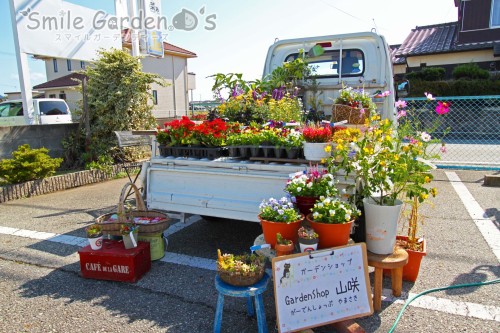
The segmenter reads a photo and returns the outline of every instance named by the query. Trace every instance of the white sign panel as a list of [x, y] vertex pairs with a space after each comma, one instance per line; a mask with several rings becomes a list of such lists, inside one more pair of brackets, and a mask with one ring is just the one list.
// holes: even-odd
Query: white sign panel
[[373, 313], [367, 264], [365, 243], [315, 252], [274, 258], [272, 262], [275, 298], [279, 332], [295, 332], [307, 328], [315, 327], [342, 320], [369, 315]]
[[103, 11], [98, 11], [59, 0], [28, 1], [24, 0], [11, 0], [13, 2], [20, 47], [20, 51], [25, 53], [58, 58], [64, 58], [88, 61], [96, 58], [96, 51], [101, 48], [105, 49], [116, 48], [120, 49], [122, 45], [120, 24], [116, 18]]

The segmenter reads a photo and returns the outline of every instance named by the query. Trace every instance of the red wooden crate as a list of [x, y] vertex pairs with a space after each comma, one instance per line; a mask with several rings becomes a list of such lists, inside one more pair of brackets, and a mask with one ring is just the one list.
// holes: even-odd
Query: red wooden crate
[[83, 277], [87, 278], [128, 282], [136, 282], [151, 268], [150, 251], [150, 244], [147, 242], [138, 242], [138, 247], [131, 249], [125, 249], [122, 241], [104, 240], [101, 250], [92, 250], [89, 245], [79, 250], [81, 272]]

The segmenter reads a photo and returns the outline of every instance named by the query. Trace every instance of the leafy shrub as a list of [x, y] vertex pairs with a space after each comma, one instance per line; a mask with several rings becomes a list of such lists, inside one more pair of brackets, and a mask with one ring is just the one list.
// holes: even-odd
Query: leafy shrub
[[18, 183], [45, 178], [54, 174], [56, 169], [60, 166], [63, 160], [62, 158], [51, 158], [48, 154], [48, 148], [31, 149], [29, 145], [25, 144], [26, 145], [19, 146], [17, 150], [12, 153], [13, 159], [3, 159], [0, 163], [0, 177], [5, 179], [8, 183]]
[[408, 73], [406, 76], [409, 80], [417, 80], [432, 81], [436, 81], [443, 80], [445, 76], [446, 71], [444, 68], [440, 67], [427, 67], [423, 69], [423, 70], [415, 72]]
[[444, 81], [437, 81], [433, 82], [429, 81], [411, 81], [411, 88], [409, 97], [424, 97], [424, 92], [432, 92], [434, 96], [473, 96], [496, 95], [500, 95], [500, 80], [466, 80]]
[[465, 64], [459, 65], [455, 67], [452, 73], [453, 78], [457, 80], [460, 79], [468, 79], [472, 80], [477, 79], [489, 79], [489, 72], [486, 70], [480, 68], [476, 63], [471, 63]]

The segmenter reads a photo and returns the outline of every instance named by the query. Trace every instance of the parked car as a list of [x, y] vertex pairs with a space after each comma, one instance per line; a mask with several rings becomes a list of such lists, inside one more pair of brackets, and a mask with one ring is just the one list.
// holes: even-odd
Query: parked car
[[[67, 104], [63, 99], [47, 98], [43, 98], [39, 99], [33, 99], [33, 108], [34, 106], [33, 120], [29, 125], [38, 124], [48, 124], [71, 123], [72, 119], [71, 113]], [[22, 100], [11, 100], [11, 101], [0, 102], [0, 126], [12, 126], [27, 125], [24, 117]]]

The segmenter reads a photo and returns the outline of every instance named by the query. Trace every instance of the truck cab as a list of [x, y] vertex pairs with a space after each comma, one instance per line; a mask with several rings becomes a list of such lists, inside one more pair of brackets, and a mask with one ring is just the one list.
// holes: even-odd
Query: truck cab
[[[34, 110], [32, 122], [30, 125], [37, 124], [48, 124], [71, 123], [72, 119], [71, 113], [67, 104], [63, 99], [47, 98], [43, 98], [39, 99], [33, 99], [33, 104]], [[19, 126], [26, 125], [26, 120], [25, 122], [22, 100], [12, 100], [0, 103], [0, 126]]]
[[[278, 41], [271, 45], [268, 51], [263, 73], [264, 78], [276, 68], [286, 62], [295, 60], [300, 55], [302, 50], [310, 68], [314, 71], [318, 86], [317, 98], [321, 101], [322, 109], [326, 116], [331, 115], [333, 103], [343, 85], [363, 89], [370, 95], [374, 95], [378, 91], [391, 91], [390, 95], [381, 102], [377, 103], [377, 108], [383, 118], [394, 119], [394, 86], [390, 48], [384, 37], [372, 32], [355, 33], [292, 39]], [[303, 102], [307, 110], [312, 106], [308, 104], [312, 94], [305, 83], [302, 95]]]

